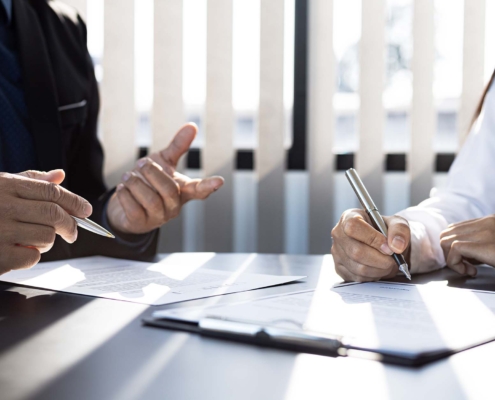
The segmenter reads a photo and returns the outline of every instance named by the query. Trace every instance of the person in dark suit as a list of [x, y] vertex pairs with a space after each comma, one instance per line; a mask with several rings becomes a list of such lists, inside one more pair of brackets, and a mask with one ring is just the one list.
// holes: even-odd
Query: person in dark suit
[[[155, 255], [157, 240], [157, 228], [178, 215], [184, 202], [194, 199], [204, 199], [223, 185], [223, 178], [191, 179], [174, 171], [178, 160], [189, 148], [197, 132], [196, 125], [187, 124], [180, 129], [168, 148], [137, 161], [135, 170], [126, 173], [116, 188], [107, 191], [103, 177], [103, 152], [97, 137], [97, 123], [99, 108], [99, 95], [91, 59], [86, 46], [86, 27], [76, 11], [58, 1], [40, 0], [0, 0], [0, 274], [13, 269], [31, 267], [41, 260], [45, 261], [93, 255], [101, 255], [137, 259], [149, 259]], [[111, 240], [80, 230], [70, 216], [88, 217], [110, 230], [116, 235], [116, 240]]]

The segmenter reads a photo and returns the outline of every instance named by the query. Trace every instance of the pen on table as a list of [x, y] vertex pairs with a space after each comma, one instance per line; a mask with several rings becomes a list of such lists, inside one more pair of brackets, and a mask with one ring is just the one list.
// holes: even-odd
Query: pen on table
[[[350, 184], [364, 209], [367, 212], [375, 227], [378, 230], [386, 237], [388, 236], [388, 229], [381, 215], [355, 169], [352, 168], [347, 170], [345, 174]], [[408, 266], [402, 254], [393, 253], [392, 256], [396, 262], [401, 272], [411, 281], [411, 277]]]
[[71, 217], [76, 221], [76, 222], [78, 226], [91, 232], [96, 234], [110, 238], [115, 238], [115, 236], [111, 233], [99, 225], [92, 221], [87, 218], [82, 219], [74, 216]]

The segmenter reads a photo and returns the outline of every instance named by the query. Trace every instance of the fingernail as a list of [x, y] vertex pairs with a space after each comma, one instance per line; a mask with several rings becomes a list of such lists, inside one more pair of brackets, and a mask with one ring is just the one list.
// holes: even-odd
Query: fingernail
[[213, 179], [212, 180], [213, 190], [216, 191], [222, 186], [224, 182], [224, 178], [219, 176], [215, 176], [211, 178]]
[[87, 203], [86, 203], [83, 208], [84, 214], [88, 216], [91, 215], [93, 210], [91, 204]]
[[130, 172], [126, 172], [123, 176], [122, 178], [124, 182], [126, 182], [130, 179], [131, 175], [131, 173]]
[[195, 134], [197, 130], [197, 128], [196, 124], [190, 123], [187, 124], [182, 130], [182, 132], [184, 132], [188, 134]]
[[139, 168], [141, 168], [147, 163], [147, 159], [141, 159], [139, 160], [138, 160], [137, 164]]
[[398, 236], [393, 237], [392, 246], [397, 253], [402, 253], [405, 249], [406, 245], [405, 241], [402, 237]]
[[121, 191], [124, 187], [125, 186], [121, 183], [117, 185], [116, 190], [117, 192]]
[[392, 255], [393, 253], [393, 252], [390, 248], [385, 242], [384, 244], [382, 244], [380, 248], [382, 252], [383, 253], [387, 255]]

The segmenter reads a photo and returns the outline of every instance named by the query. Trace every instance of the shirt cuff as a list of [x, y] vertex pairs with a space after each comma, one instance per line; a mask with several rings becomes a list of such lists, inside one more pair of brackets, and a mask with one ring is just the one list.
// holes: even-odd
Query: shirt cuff
[[411, 233], [411, 252], [410, 267], [411, 273], [427, 273], [442, 268], [445, 264], [444, 256], [440, 244], [440, 233], [442, 229], [434, 221], [433, 216], [419, 207], [412, 207], [397, 214], [408, 220]]
[[409, 224], [411, 232], [411, 257], [410, 261], [411, 265], [411, 273], [417, 274], [418, 273], [427, 273], [439, 269], [444, 265], [435, 254], [424, 224], [417, 221], [409, 221]]

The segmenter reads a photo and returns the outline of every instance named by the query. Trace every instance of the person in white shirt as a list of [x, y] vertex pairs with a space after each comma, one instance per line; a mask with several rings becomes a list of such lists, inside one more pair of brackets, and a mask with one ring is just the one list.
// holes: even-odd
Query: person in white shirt
[[404, 254], [413, 274], [432, 271], [447, 266], [460, 274], [474, 276], [478, 273], [475, 265], [480, 264], [495, 266], [495, 87], [493, 76], [478, 107], [477, 118], [465, 143], [450, 169], [446, 187], [440, 190], [434, 188], [431, 192], [431, 197], [418, 205], [402, 211], [394, 216], [384, 218], [389, 228], [387, 238], [370, 225], [370, 219], [362, 209], [352, 209], [344, 212], [339, 222], [332, 231], [333, 244], [331, 252], [334, 258], [336, 271], [344, 280], [362, 282], [394, 277], [399, 269], [390, 255], [394, 252]]

